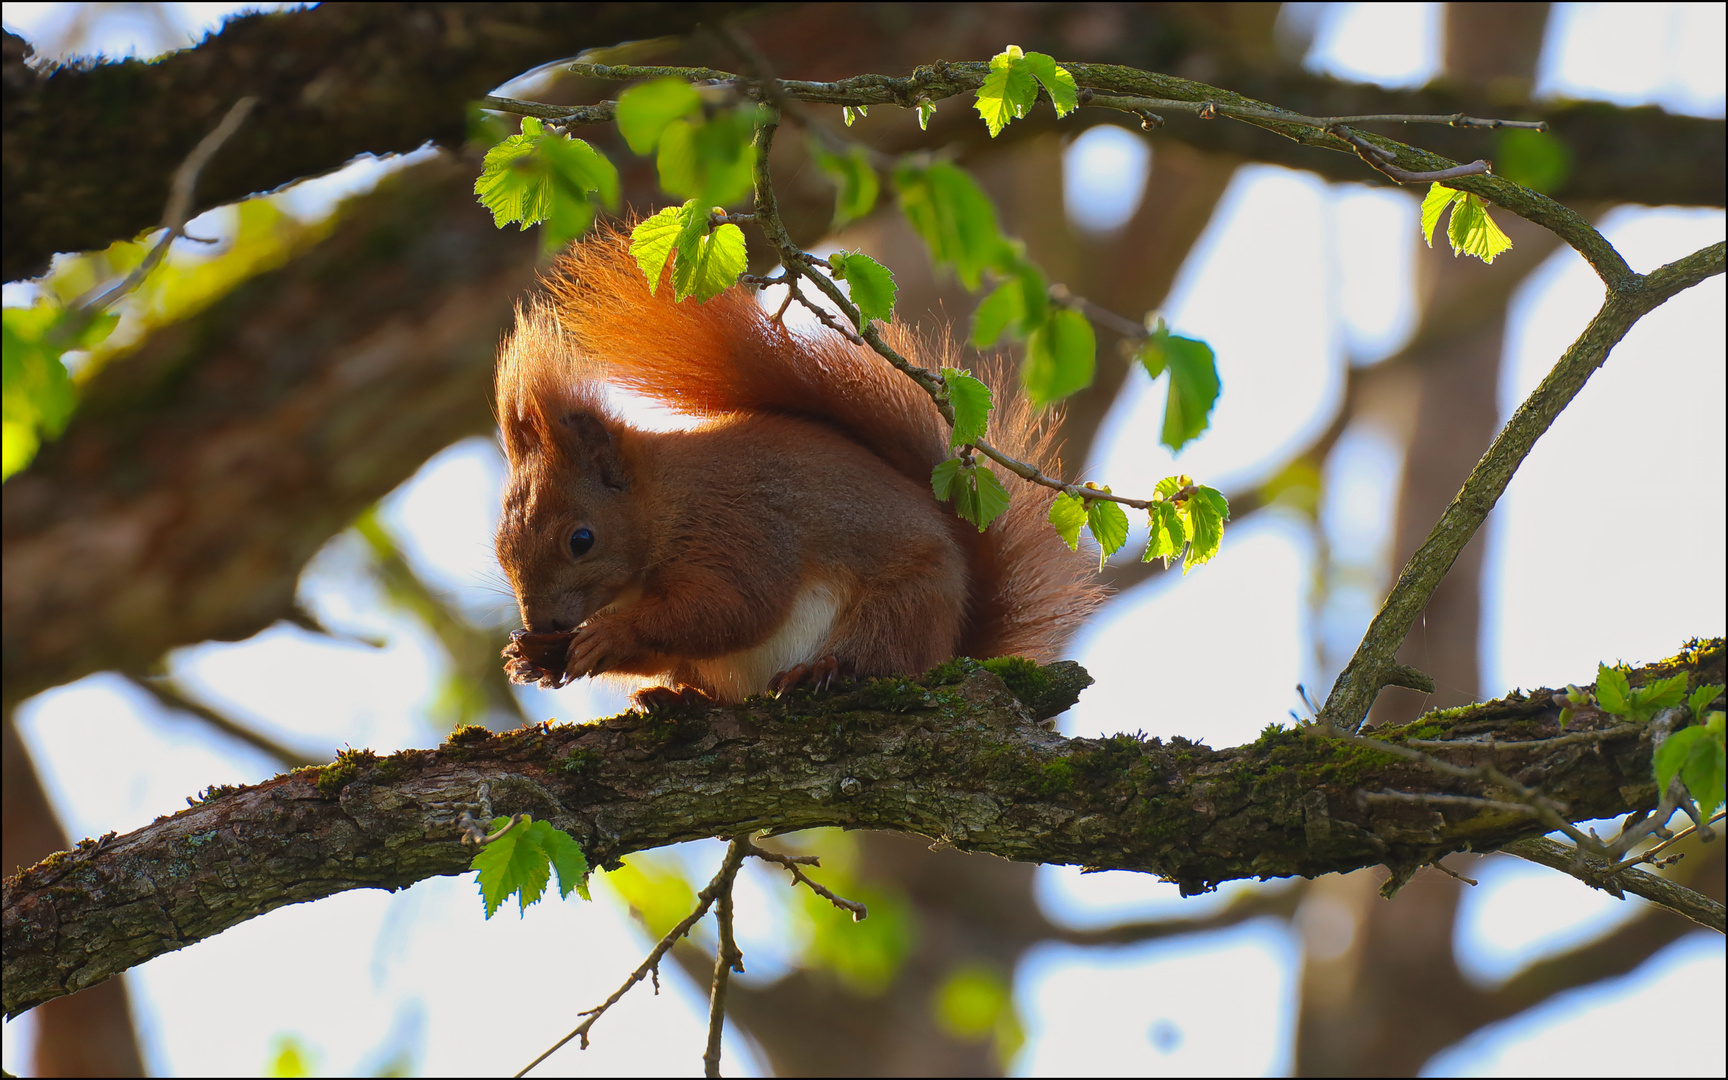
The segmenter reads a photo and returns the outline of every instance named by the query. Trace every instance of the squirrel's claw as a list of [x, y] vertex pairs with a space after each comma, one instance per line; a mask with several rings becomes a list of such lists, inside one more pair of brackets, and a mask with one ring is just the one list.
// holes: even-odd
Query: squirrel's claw
[[778, 698], [788, 691], [806, 683], [812, 690], [826, 690], [832, 688], [841, 679], [839, 662], [836, 657], [829, 655], [817, 659], [808, 664], [798, 664], [774, 676], [768, 683], [768, 691], [771, 696]]
[[656, 685], [641, 688], [632, 695], [632, 700], [637, 710], [646, 713], [661, 713], [678, 708], [714, 704], [716, 700], [693, 686], [672, 687]]

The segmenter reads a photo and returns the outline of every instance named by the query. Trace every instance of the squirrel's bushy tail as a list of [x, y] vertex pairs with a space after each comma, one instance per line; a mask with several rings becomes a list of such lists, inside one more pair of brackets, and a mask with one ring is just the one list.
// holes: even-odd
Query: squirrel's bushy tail
[[[748, 290], [736, 287], [704, 303], [676, 302], [669, 279], [652, 295], [622, 230], [601, 228], [560, 256], [547, 278], [547, 289], [569, 349], [542, 354], [562, 371], [543, 373], [550, 378], [605, 381], [690, 415], [711, 416], [735, 412], [776, 412], [809, 418], [842, 431], [912, 480], [928, 485], [933, 467], [951, 456], [946, 424], [925, 392], [869, 349], [829, 331], [793, 332], [771, 319]], [[1073, 631], [1100, 603], [1105, 592], [1093, 582], [1093, 556], [1070, 551], [1045, 520], [1055, 493], [997, 469], [1012, 496], [1011, 508], [983, 534], [956, 518], [957, 531], [967, 545], [972, 569], [971, 609], [960, 652], [977, 658], [1019, 654], [1043, 661], [1054, 660]], [[1059, 476], [1053, 422], [1035, 416], [1023, 399], [999, 392], [990, 437], [1001, 450]], [[899, 325], [884, 331], [897, 350], [925, 367], [959, 366], [948, 345], [933, 346]]]

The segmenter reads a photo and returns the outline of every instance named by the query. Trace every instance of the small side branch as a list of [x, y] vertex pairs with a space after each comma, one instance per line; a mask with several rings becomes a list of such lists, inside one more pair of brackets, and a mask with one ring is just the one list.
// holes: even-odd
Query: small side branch
[[1381, 687], [1395, 682], [1400, 674], [1394, 654], [1461, 552], [1481, 526], [1532, 447], [1640, 317], [1680, 291], [1724, 271], [1724, 244], [1718, 243], [1618, 287], [1612, 287], [1594, 319], [1505, 425], [1416, 553], [1410, 559], [1329, 696], [1320, 718], [1330, 725], [1351, 732], [1358, 730]]
[[1617, 870], [1606, 860], [1542, 837], [1513, 841], [1500, 849], [1516, 856], [1564, 872], [1596, 888], [1618, 895], [1620, 890], [1632, 893], [1718, 932], [1728, 934], [1728, 911], [1722, 903], [1670, 880], [1638, 869], [1623, 866]]

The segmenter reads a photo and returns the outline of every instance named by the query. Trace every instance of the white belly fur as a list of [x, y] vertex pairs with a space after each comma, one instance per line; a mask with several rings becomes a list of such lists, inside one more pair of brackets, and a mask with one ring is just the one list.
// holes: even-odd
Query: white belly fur
[[713, 689], [723, 701], [735, 701], [766, 692], [771, 677], [800, 664], [808, 664], [822, 655], [829, 643], [842, 600], [842, 591], [830, 582], [819, 581], [806, 584], [795, 598], [787, 619], [768, 640], [751, 649], [712, 659], [691, 663], [701, 681]]

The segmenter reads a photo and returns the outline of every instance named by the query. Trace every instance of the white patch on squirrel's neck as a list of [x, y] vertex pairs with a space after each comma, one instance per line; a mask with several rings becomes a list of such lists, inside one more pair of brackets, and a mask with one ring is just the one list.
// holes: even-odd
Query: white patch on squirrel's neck
[[694, 661], [690, 665], [698, 677], [694, 681], [709, 688], [721, 701], [734, 702], [765, 692], [772, 677], [800, 664], [808, 664], [825, 654], [843, 601], [842, 591], [832, 581], [807, 581], [794, 600], [786, 619], [768, 640], [751, 649], [711, 659]]

